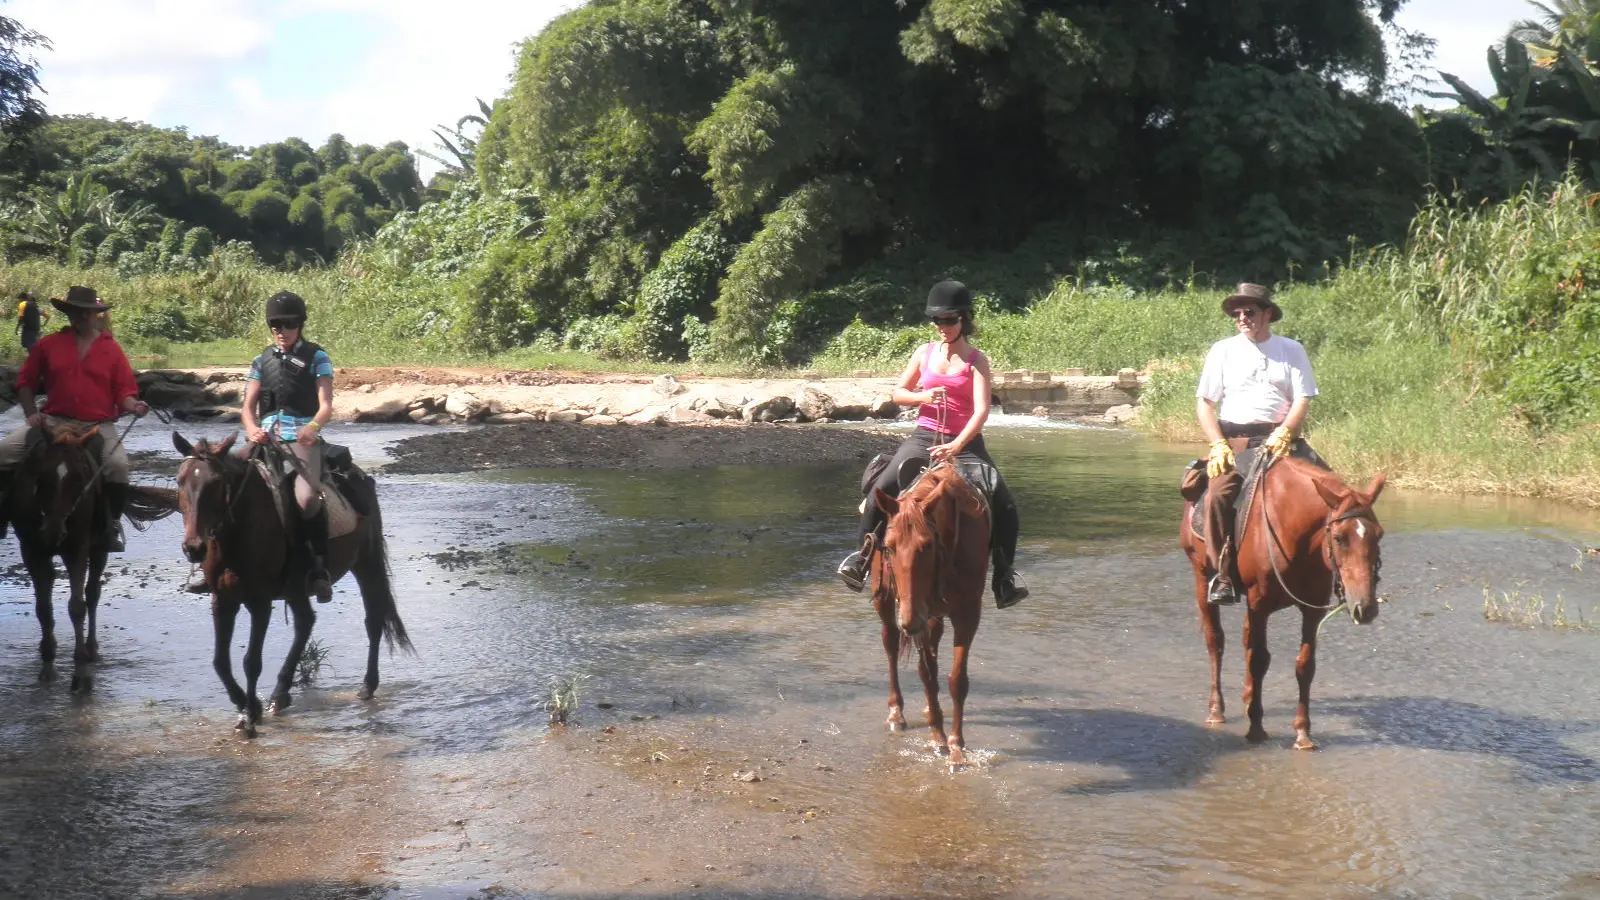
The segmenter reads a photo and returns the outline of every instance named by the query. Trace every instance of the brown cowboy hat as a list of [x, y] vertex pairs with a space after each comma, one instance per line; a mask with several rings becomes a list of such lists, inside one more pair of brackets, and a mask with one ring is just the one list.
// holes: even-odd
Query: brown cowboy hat
[[1221, 306], [1222, 311], [1230, 316], [1234, 315], [1233, 307], [1247, 303], [1270, 309], [1269, 322], [1278, 322], [1282, 317], [1282, 309], [1273, 301], [1271, 289], [1261, 285], [1249, 283], [1240, 283], [1233, 294], [1224, 299]]
[[112, 308], [100, 299], [92, 288], [77, 286], [73, 286], [68, 289], [65, 299], [51, 298], [51, 303], [59, 310], [66, 313], [77, 311], [102, 312]]

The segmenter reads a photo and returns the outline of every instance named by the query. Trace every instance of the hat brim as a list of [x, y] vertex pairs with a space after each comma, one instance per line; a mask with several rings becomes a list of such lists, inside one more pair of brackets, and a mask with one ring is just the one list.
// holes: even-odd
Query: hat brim
[[1235, 294], [1223, 299], [1220, 309], [1226, 314], [1231, 316], [1233, 312], [1231, 307], [1235, 302], [1267, 307], [1270, 311], [1269, 322], [1275, 323], [1282, 318], [1282, 310], [1276, 303], [1269, 299], [1263, 299], [1246, 295]]
[[75, 311], [100, 312], [111, 310], [111, 306], [103, 301], [97, 299], [94, 306], [80, 303], [69, 303], [56, 298], [51, 298], [52, 305], [57, 309], [65, 313], [70, 313]]

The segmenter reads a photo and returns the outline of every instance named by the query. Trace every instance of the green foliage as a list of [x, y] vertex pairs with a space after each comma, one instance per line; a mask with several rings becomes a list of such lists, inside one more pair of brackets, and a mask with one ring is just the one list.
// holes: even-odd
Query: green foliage
[[655, 268], [642, 280], [632, 319], [635, 324], [644, 357], [652, 360], [685, 359], [689, 354], [689, 346], [683, 331], [683, 323], [710, 312], [718, 284], [732, 256], [733, 248], [718, 220], [707, 220], [695, 226], [663, 253]]
[[213, 335], [211, 330], [191, 320], [178, 299], [161, 299], [137, 306], [128, 312], [119, 314], [116, 323], [116, 329], [120, 335], [144, 339], [156, 339], [172, 342], [191, 342], [211, 339]]

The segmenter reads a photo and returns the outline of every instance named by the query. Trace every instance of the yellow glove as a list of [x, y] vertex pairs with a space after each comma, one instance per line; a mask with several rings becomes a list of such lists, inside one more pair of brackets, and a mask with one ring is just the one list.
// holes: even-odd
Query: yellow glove
[[1274, 458], [1280, 459], [1289, 455], [1295, 439], [1294, 435], [1285, 427], [1279, 426], [1271, 434], [1261, 447]]
[[1226, 440], [1218, 440], [1211, 444], [1206, 469], [1208, 477], [1215, 479], [1236, 467], [1234, 455]]

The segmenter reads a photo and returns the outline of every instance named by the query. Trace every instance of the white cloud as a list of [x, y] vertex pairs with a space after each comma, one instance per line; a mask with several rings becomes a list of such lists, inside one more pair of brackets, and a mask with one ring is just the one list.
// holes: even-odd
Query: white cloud
[[[1487, 67], [1486, 54], [1491, 45], [1498, 46], [1513, 21], [1529, 17], [1531, 7], [1502, 0], [1409, 0], [1398, 13], [1396, 21], [1405, 28], [1421, 31], [1439, 42], [1427, 75], [1436, 78], [1435, 69], [1461, 77], [1475, 89], [1493, 94], [1494, 86]], [[1418, 98], [1427, 105], [1450, 105], [1448, 101]], [[1446, 89], [1441, 81], [1438, 88]]]
[[75, 73], [92, 69], [104, 73], [134, 71], [169, 71], [203, 63], [237, 60], [265, 48], [272, 34], [266, 12], [244, 0], [12, 0], [5, 14], [50, 38], [54, 49], [41, 55], [49, 68]]

